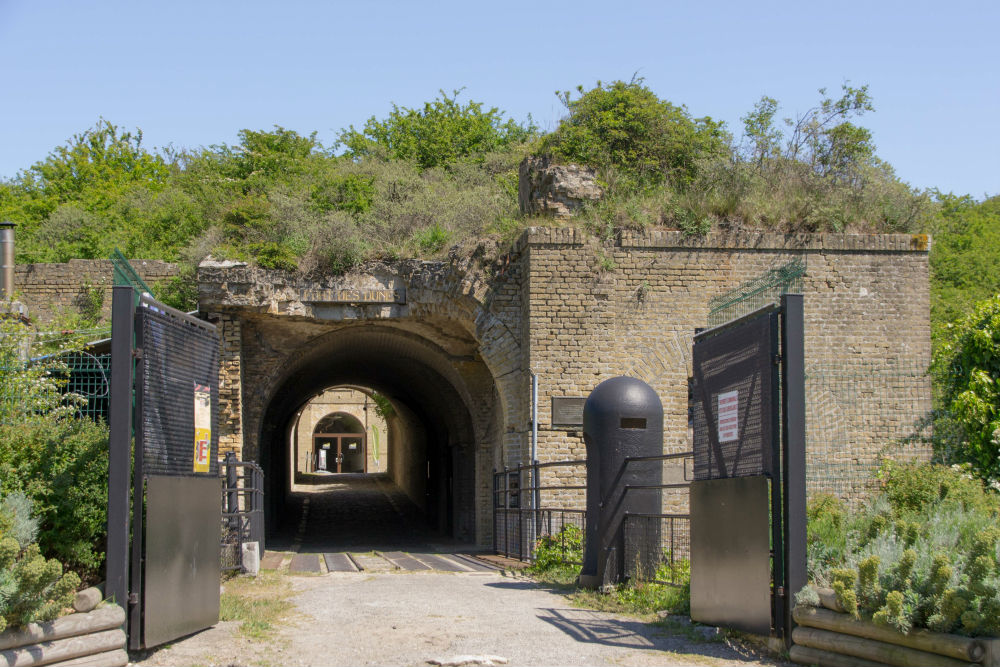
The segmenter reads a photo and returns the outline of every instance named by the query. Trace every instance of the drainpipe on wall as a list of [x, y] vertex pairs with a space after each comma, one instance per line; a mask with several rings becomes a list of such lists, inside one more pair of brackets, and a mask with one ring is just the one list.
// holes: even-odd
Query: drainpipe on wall
[[531, 537], [532, 544], [540, 531], [541, 525], [540, 502], [540, 479], [537, 456], [538, 432], [538, 377], [533, 371], [529, 370], [531, 377], [532, 408], [531, 415], [532, 432], [531, 437], [532, 493], [531, 507], [534, 512], [534, 531]]
[[9, 221], [0, 222], [0, 296], [6, 301], [12, 300], [14, 289], [14, 273], [15, 269], [14, 254], [14, 223]]

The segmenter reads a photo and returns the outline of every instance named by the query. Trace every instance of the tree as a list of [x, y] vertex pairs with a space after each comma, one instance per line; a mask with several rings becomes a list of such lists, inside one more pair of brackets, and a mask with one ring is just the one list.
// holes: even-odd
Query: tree
[[741, 119], [744, 124], [744, 132], [745, 140], [749, 142], [749, 146], [744, 148], [744, 158], [760, 167], [767, 160], [776, 158], [780, 155], [782, 134], [774, 125], [774, 118], [778, 109], [778, 102], [774, 98], [764, 96], [754, 105], [754, 109]]
[[862, 166], [871, 164], [874, 153], [870, 131], [853, 124], [849, 119], [874, 109], [867, 85], [855, 89], [844, 82], [841, 97], [835, 100], [826, 96], [826, 88], [818, 90], [823, 97], [820, 104], [794, 119], [786, 118], [784, 123], [793, 129], [784, 154], [787, 158], [804, 162], [810, 165], [817, 174], [850, 183], [856, 179]]
[[957, 325], [948, 325], [950, 337], [935, 353], [934, 370], [940, 387], [942, 403], [959, 427], [964, 441], [959, 451], [952, 453], [970, 464], [984, 480], [1000, 480], [1000, 293], [977, 304], [971, 313]]
[[994, 197], [978, 204], [969, 196], [958, 196], [936, 192], [935, 197], [941, 207], [929, 230], [934, 236], [930, 257], [932, 276], [932, 295], [931, 310], [932, 322], [936, 335], [948, 322], [955, 322], [971, 310], [974, 304], [1000, 292], [1000, 272], [996, 271], [1000, 263], [1000, 197]]
[[540, 150], [568, 160], [615, 172], [624, 179], [620, 190], [667, 182], [682, 188], [691, 183], [697, 173], [699, 159], [728, 153], [727, 137], [722, 123], [707, 117], [694, 119], [683, 105], [679, 107], [657, 97], [639, 78], [628, 82], [616, 81], [606, 86], [600, 82], [586, 93], [581, 85], [576, 90], [581, 96], [573, 100], [571, 92], [556, 93], [570, 113], [556, 130], [545, 138]]
[[511, 119], [503, 120], [504, 113], [493, 107], [484, 111], [482, 103], [470, 101], [464, 106], [457, 101], [462, 89], [457, 89], [449, 96], [441, 89], [439, 98], [425, 104], [421, 110], [393, 105], [393, 110], [385, 120], [378, 120], [373, 115], [359, 132], [353, 125], [341, 131], [338, 144], [346, 148], [346, 155], [356, 159], [370, 156], [413, 161], [422, 169], [450, 165], [460, 160], [481, 158], [488, 153], [502, 150], [535, 137], [537, 130], [529, 118], [527, 124], [519, 124]]

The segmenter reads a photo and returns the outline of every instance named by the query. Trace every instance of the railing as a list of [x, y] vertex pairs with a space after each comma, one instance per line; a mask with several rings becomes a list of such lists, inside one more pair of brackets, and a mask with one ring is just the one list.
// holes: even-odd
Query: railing
[[578, 492], [586, 490], [586, 486], [566, 484], [546, 485], [540, 484], [543, 471], [576, 466], [585, 466], [586, 460], [569, 460], [563, 461], [523, 465], [494, 473], [493, 505], [494, 513], [494, 552], [523, 560], [533, 561], [538, 539], [545, 535], [559, 535], [565, 525], [576, 525], [585, 535], [586, 531], [586, 510], [580, 507], [543, 508], [541, 498], [543, 492]]
[[221, 568], [225, 570], [244, 570], [243, 545], [253, 542], [258, 544], [258, 553], [262, 554], [264, 547], [263, 478], [262, 469], [256, 463], [239, 461], [231, 452], [220, 465], [220, 474], [224, 480], [222, 502]]
[[633, 580], [675, 585], [682, 584], [687, 578], [690, 555], [690, 514], [669, 513], [665, 514], [638, 514], [626, 513], [623, 522], [625, 565], [626, 576]]
[[[565, 564], [582, 565], [577, 559], [579, 550], [566, 547], [567, 526], [577, 526], [585, 539], [587, 518], [584, 508], [586, 484], [542, 484], [542, 478], [547, 470], [577, 466], [585, 468], [586, 460], [569, 460], [547, 463], [534, 463], [494, 472], [493, 494], [494, 530], [494, 552], [508, 557], [534, 562], [536, 549], [542, 537], [551, 537], [550, 545], [558, 544]], [[686, 513], [641, 514], [625, 512], [621, 525], [620, 540], [624, 574], [628, 579], [676, 585], [686, 581], [690, 548], [690, 516]], [[656, 485], [624, 485], [624, 492], [651, 490], [686, 492], [690, 482], [689, 462], [692, 452], [626, 458], [615, 479], [614, 485], [620, 484], [628, 464], [639, 462], [682, 460], [683, 464], [682, 480]], [[542, 494], [577, 493], [578, 507], [543, 507]], [[585, 470], [574, 477], [586, 479]], [[682, 504], [687, 506], [686, 494]]]

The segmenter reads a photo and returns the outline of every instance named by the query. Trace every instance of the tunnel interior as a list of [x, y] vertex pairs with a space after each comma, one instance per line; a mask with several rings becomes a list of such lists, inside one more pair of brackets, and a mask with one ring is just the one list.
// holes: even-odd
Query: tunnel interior
[[[476, 541], [475, 480], [475, 430], [470, 405], [474, 400], [456, 366], [471, 363], [468, 357], [459, 358], [423, 336], [391, 327], [360, 325], [329, 333], [309, 342], [285, 368], [264, 413], [260, 434], [260, 462], [265, 473], [265, 522], [269, 538], [289, 534], [298, 518], [292, 501], [295, 491], [294, 433], [303, 407], [313, 398], [332, 387], [349, 387], [386, 400], [385, 425], [386, 478], [415, 506], [423, 526], [441, 536], [468, 543]], [[335, 429], [318, 433], [349, 433], [360, 428], [342, 415], [330, 415], [321, 427]], [[359, 472], [356, 464], [348, 470], [342, 464], [339, 472]], [[327, 449], [327, 472], [334, 460]]]

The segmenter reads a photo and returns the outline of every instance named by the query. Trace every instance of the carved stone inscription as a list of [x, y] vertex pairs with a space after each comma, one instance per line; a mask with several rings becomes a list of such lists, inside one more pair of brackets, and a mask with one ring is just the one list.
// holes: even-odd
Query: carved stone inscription
[[404, 287], [390, 288], [379, 287], [381, 288], [348, 288], [326, 289], [312, 289], [302, 290], [300, 300], [304, 302], [315, 303], [373, 304], [406, 304], [406, 291]]

